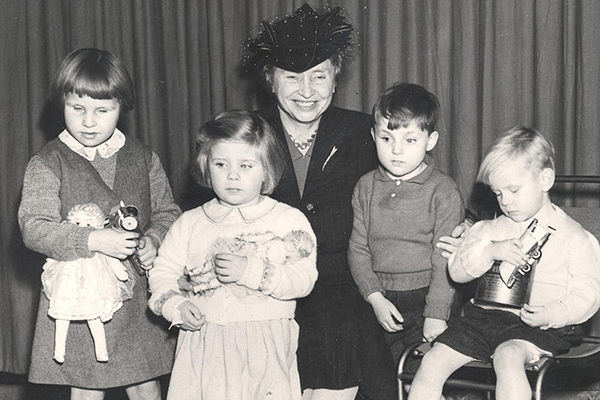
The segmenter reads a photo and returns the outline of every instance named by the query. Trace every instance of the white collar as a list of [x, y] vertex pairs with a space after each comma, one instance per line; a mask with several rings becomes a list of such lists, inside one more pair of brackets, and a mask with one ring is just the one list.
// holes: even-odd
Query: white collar
[[251, 206], [239, 208], [222, 205], [216, 198], [204, 204], [202, 207], [205, 214], [213, 223], [220, 224], [231, 212], [238, 212], [244, 221], [249, 222], [259, 219], [266, 215], [274, 208], [277, 203], [277, 201], [267, 196], [263, 196], [263, 199], [258, 204]]
[[97, 152], [102, 158], [107, 158], [113, 155], [123, 147], [126, 139], [124, 134], [119, 129], [115, 128], [113, 135], [107, 140], [101, 144], [95, 147], [86, 147], [76, 140], [73, 136], [69, 134], [67, 130], [63, 130], [58, 137], [60, 140], [72, 150], [90, 161], [93, 161]]

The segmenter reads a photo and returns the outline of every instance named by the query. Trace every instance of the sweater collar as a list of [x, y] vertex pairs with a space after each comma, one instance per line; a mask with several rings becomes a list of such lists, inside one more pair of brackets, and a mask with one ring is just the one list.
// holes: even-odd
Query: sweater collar
[[126, 138], [124, 134], [119, 129], [115, 128], [113, 135], [107, 140], [98, 146], [92, 147], [86, 147], [79, 142], [64, 129], [60, 134], [59, 139], [72, 150], [88, 160], [93, 161], [97, 152], [102, 158], [109, 158], [117, 152], [124, 146]]
[[[416, 176], [411, 179], [404, 181], [418, 184], [422, 184], [426, 182], [432, 175], [435, 167], [435, 162], [433, 158], [427, 153], [424, 160], [427, 165], [426, 169]], [[380, 164], [374, 176], [378, 180], [384, 182], [394, 182], [399, 179], [391, 179], [386, 172], [384, 168]]]
[[202, 208], [206, 216], [214, 223], [219, 224], [231, 213], [239, 214], [245, 222], [251, 222], [260, 219], [270, 212], [275, 206], [277, 202], [273, 199], [265, 195], [262, 200], [256, 205], [245, 207], [231, 207], [223, 205], [215, 198], [203, 205]]

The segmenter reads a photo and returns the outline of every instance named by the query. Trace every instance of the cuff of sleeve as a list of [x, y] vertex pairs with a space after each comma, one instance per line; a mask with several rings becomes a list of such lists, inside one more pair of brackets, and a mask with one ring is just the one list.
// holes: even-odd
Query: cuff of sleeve
[[442, 306], [432, 306], [426, 305], [423, 314], [424, 318], [432, 318], [441, 320], [448, 321], [450, 314], [450, 308]]
[[568, 321], [568, 312], [567, 308], [564, 304], [560, 303], [553, 303], [545, 306], [545, 307], [549, 314], [549, 321], [547, 327], [542, 327], [542, 329], [555, 328], [561, 328], [567, 325]]
[[186, 301], [190, 301], [188, 299], [182, 296], [173, 296], [166, 301], [163, 305], [162, 310], [162, 314], [168, 321], [172, 322], [172, 326], [177, 323], [181, 323], [181, 319], [180, 312], [178, 309], [179, 305]]
[[378, 279], [370, 280], [362, 282], [358, 284], [359, 290], [364, 299], [367, 300], [368, 296], [376, 292], [381, 292], [385, 296], [385, 290]]
[[249, 256], [248, 259], [248, 264], [245, 271], [241, 278], [238, 282], [238, 284], [243, 285], [251, 289], [256, 290], [260, 287], [262, 280], [265, 267], [264, 262], [261, 258]]
[[147, 236], [152, 238], [154, 242], [156, 248], [157, 250], [160, 246], [162, 242], [161, 238], [156, 233], [152, 232], [147, 232], [146, 235]]
[[95, 229], [90, 227], [82, 227], [75, 232], [71, 237], [72, 242], [76, 252], [76, 253], [81, 255], [86, 258], [92, 257], [93, 253], [89, 249], [88, 241], [90, 233]]

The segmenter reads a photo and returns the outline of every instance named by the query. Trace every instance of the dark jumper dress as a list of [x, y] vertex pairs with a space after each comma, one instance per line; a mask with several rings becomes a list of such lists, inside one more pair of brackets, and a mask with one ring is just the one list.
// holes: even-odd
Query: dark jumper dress
[[[166, 323], [150, 312], [147, 306], [148, 286], [146, 278], [136, 274], [133, 298], [124, 302], [123, 306], [105, 326], [109, 358], [107, 363], [96, 362], [93, 341], [86, 321], [72, 321], [68, 332], [65, 362], [61, 365], [53, 360], [55, 321], [47, 315], [49, 303], [45, 295], [41, 293], [33, 345], [29, 380], [35, 383], [64, 385], [94, 389], [101, 389], [143, 382], [169, 373], [172, 367], [176, 334], [168, 332]], [[117, 161], [116, 175], [113, 191], [106, 185], [92, 165], [58, 140], [51, 141], [39, 154], [61, 181], [61, 200], [63, 212], [75, 204], [94, 202], [107, 211], [121, 199], [130, 204], [140, 205], [140, 219], [143, 227], [149, 225], [150, 189], [148, 178], [152, 153], [134, 138], [128, 138], [123, 148], [116, 153]], [[85, 190], [76, 190], [77, 182], [85, 182]]]

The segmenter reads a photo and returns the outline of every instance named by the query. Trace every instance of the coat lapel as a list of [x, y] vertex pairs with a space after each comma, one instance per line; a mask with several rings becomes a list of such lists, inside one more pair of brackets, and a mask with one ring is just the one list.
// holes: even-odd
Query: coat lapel
[[332, 106], [323, 114], [320, 122], [316, 140], [309, 166], [304, 191], [304, 196], [325, 185], [338, 177], [339, 168], [331, 168], [336, 162], [343, 150], [344, 142], [349, 134], [349, 130], [339, 126], [340, 120], [334, 117], [336, 108]]

